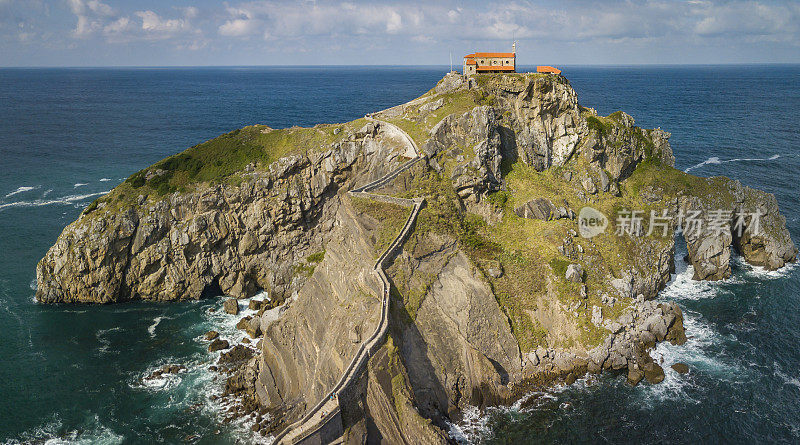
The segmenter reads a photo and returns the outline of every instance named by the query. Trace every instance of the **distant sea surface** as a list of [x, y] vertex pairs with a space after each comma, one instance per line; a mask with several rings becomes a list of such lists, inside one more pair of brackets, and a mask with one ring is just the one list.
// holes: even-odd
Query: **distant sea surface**
[[[209, 400], [224, 384], [206, 369], [212, 360], [199, 339], [210, 328], [234, 337], [234, 318], [206, 311], [220, 301], [169, 304], [133, 303], [105, 306], [45, 306], [34, 303], [36, 263], [87, 204], [134, 172], [178, 151], [239, 127], [258, 123], [277, 128], [346, 121], [413, 99], [431, 88], [446, 73], [447, 67], [249, 67], [243, 68], [84, 69], [0, 69], [0, 390], [0, 443], [40, 442], [61, 443], [231, 443], [256, 439], [241, 424], [219, 424], [220, 412]], [[661, 297], [676, 300], [684, 311], [689, 342], [683, 347], [660, 345], [653, 354], [666, 363], [665, 383], [628, 387], [622, 378], [608, 375], [531, 396], [525, 405], [470, 412], [465, 422], [452, 426], [451, 435], [462, 441], [493, 443], [579, 442], [707, 443], [800, 442], [800, 270], [790, 267], [771, 273], [735, 261], [733, 278], [719, 283], [692, 283], [690, 269], [678, 260], [678, 272]], [[624, 109], [643, 127], [660, 127], [670, 132], [678, 167], [701, 176], [724, 175], [775, 194], [795, 243], [800, 243], [800, 120], [800, 66], [566, 67], [562, 69], [577, 91], [581, 104], [605, 114]], [[146, 382], [141, 379], [165, 363], [183, 363], [189, 368], [186, 373]], [[668, 369], [669, 363], [687, 362], [691, 373], [682, 377]]]

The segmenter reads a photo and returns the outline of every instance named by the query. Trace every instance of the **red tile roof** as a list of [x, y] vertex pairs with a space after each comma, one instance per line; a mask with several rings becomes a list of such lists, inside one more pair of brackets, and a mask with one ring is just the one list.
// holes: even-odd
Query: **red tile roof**
[[472, 59], [468, 59], [465, 63], [468, 65], [476, 65], [477, 63], [476, 61]]
[[558, 69], [551, 66], [537, 66], [537, 73], [547, 73], [560, 74], [561, 70]]
[[485, 65], [487, 66], [478, 66], [476, 70], [479, 71], [514, 71], [514, 67], [512, 66], [491, 66]]
[[477, 53], [469, 54], [463, 57], [466, 58], [473, 58], [478, 57], [495, 58], [499, 57], [508, 58], [515, 57], [515, 53], [487, 53], [479, 52]]

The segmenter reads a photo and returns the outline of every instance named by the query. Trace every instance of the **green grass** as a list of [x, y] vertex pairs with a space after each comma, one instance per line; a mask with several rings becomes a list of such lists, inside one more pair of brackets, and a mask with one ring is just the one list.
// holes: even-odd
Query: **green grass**
[[603, 136], [610, 134], [612, 126], [606, 119], [591, 115], [586, 114], [585, 118], [589, 129], [595, 131], [598, 135]]
[[352, 197], [351, 200], [355, 209], [361, 213], [371, 216], [375, 220], [380, 223], [374, 235], [376, 240], [374, 247], [375, 258], [379, 257], [391, 244], [400, 232], [408, 218], [410, 211], [408, 208], [399, 205], [357, 197]]
[[[178, 154], [169, 157], [129, 177], [126, 182], [135, 189], [146, 185], [158, 194], [162, 195], [185, 189], [192, 184], [208, 182], [219, 182], [243, 170], [246, 165], [253, 163], [262, 168], [282, 157], [295, 153], [302, 153], [309, 150], [320, 149], [334, 141], [333, 126], [309, 128], [292, 128], [272, 130], [264, 126], [251, 126], [236, 130], [190, 148]], [[150, 179], [146, 179], [149, 173]]]
[[566, 274], [566, 270], [570, 263], [571, 262], [567, 260], [559, 257], [553, 257], [549, 262], [549, 264], [556, 276], [557, 277], [564, 278]]
[[326, 252], [323, 249], [323, 251], [312, 254], [307, 257], [306, 260], [309, 263], [320, 263], [324, 258]]

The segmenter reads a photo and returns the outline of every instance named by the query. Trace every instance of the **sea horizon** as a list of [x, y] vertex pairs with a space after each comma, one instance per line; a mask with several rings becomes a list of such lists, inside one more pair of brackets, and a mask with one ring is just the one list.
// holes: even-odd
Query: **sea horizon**
[[[394, 65], [378, 64], [302, 64], [298, 65], [286, 64], [276, 64], [272, 65], [106, 65], [36, 65], [26, 66], [22, 65], [6, 66], [0, 66], [0, 70], [7, 69], [168, 69], [172, 68], [181, 69], [204, 68], [208, 69], [215, 68], [356, 68], [360, 67], [367, 68], [449, 68], [449, 64], [398, 64]], [[720, 63], [690, 63], [680, 64], [676, 63], [608, 64], [563, 64], [551, 61], [542, 61], [550, 65], [566, 68], [615, 68], [638, 67], [733, 67], [782, 66], [800, 66], [800, 62], [742, 62]], [[535, 70], [537, 64], [518, 64], [517, 68]], [[454, 59], [453, 69], [458, 72], [461, 65]]]

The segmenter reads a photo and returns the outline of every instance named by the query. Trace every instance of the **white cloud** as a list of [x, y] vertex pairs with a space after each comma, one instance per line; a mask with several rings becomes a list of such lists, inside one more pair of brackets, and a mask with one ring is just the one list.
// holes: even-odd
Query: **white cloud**
[[188, 26], [187, 22], [183, 19], [163, 19], [155, 12], [149, 10], [145, 11], [138, 11], [134, 14], [141, 18], [142, 22], [141, 29], [151, 33], [164, 33], [169, 34], [177, 32], [187, 28]]
[[[406, 61], [398, 56], [405, 51], [409, 60], [432, 54], [434, 50], [485, 48], [491, 50], [506, 48], [513, 37], [521, 41], [519, 47], [537, 51], [549, 48], [601, 48], [610, 55], [624, 42], [626, 53], [635, 48], [673, 48], [675, 54], [681, 48], [739, 48], [759, 42], [778, 42], [785, 48], [800, 46], [800, 2], [793, 0], [610, 0], [606, 1], [568, 0], [511, 0], [479, 2], [404, 0], [302, 0], [289, 2], [284, 0], [229, 0], [225, 2], [198, 2], [198, 6], [173, 6], [172, 2], [150, 3], [148, 8], [136, 7], [140, 3], [123, 0], [0, 0], [0, 43], [26, 42], [29, 47], [47, 40], [86, 48], [118, 43], [155, 42], [179, 50], [207, 49], [211, 51], [267, 50], [275, 54], [287, 54], [287, 64], [294, 59], [290, 56], [306, 51], [322, 59], [334, 57], [342, 63], [357, 62], [346, 55], [368, 51], [380, 56], [376, 63]], [[26, 28], [17, 30], [17, 24], [25, 22]]]
[[254, 15], [248, 8], [228, 8], [227, 11], [231, 18], [217, 28], [220, 35], [234, 37], [240, 37], [252, 35], [257, 33], [261, 21], [254, 19]]
[[113, 34], [120, 33], [131, 30], [131, 20], [127, 17], [120, 17], [120, 18], [104, 26], [103, 31], [106, 34]]

